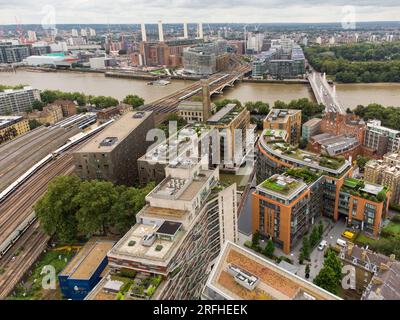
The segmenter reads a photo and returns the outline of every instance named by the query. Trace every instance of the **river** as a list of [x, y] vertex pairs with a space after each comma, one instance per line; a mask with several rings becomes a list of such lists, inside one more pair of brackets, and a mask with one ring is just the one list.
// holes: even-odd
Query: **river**
[[[76, 91], [88, 94], [112, 96], [121, 100], [128, 94], [136, 94], [144, 98], [147, 103], [163, 97], [176, 90], [181, 89], [190, 84], [192, 81], [173, 80], [169, 86], [148, 86], [147, 81], [141, 80], [122, 79], [105, 77], [103, 74], [74, 72], [41, 72], [17, 71], [17, 73], [0, 73], [0, 84], [6, 84], [10, 85], [25, 84], [40, 89], [56, 89], [68, 92]], [[313, 99], [312, 91], [308, 85], [296, 84], [245, 83], [239, 83], [233, 88], [229, 88], [221, 95], [213, 97], [218, 100], [224, 98], [237, 99], [242, 102], [262, 100], [271, 104], [277, 100], [288, 101], [305, 97]], [[338, 99], [347, 107], [354, 108], [359, 104], [379, 103], [383, 105], [400, 107], [400, 83], [380, 83], [376, 84], [337, 84]]]

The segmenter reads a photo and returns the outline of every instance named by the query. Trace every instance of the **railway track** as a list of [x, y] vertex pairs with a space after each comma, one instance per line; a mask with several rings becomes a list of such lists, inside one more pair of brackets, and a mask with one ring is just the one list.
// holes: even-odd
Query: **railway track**
[[18, 144], [12, 147], [8, 147], [6, 151], [0, 148], [1, 157], [0, 158], [0, 190], [4, 189], [19, 177], [26, 167], [30, 167], [36, 162], [40, 160], [45, 154], [49, 154], [53, 150], [65, 143], [65, 141], [79, 130], [66, 130], [59, 128], [45, 132], [40, 132], [25, 140], [18, 142]]
[[16, 229], [18, 225], [32, 213], [32, 207], [46, 191], [49, 183], [54, 178], [59, 175], [71, 174], [74, 168], [72, 155], [67, 153], [40, 169], [37, 174], [36, 174], [30, 178], [8, 198], [5, 202], [0, 205], [0, 244]]
[[16, 285], [21, 281], [30, 268], [42, 253], [47, 246], [49, 239], [49, 237], [41, 230], [38, 221], [31, 226], [23, 236], [16, 242], [16, 246], [20, 252], [10, 252], [1, 260], [0, 267], [2, 271], [0, 275], [0, 299], [4, 299], [11, 294]]

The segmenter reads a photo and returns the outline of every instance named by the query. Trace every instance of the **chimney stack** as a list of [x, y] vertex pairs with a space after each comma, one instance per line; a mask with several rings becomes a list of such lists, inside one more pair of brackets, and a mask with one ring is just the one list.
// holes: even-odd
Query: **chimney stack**
[[146, 28], [144, 23], [142, 23], [141, 26], [142, 40], [143, 42], [147, 42]]
[[347, 249], [347, 255], [351, 257], [354, 245], [354, 244], [349, 242]]
[[364, 261], [365, 261], [367, 254], [367, 250], [365, 249], [363, 249], [361, 255], [361, 260]]
[[159, 39], [160, 42], [164, 42], [163, 26], [162, 22], [160, 19], [158, 22]]
[[185, 23], [183, 24], [184, 28], [184, 38], [187, 39], [188, 39], [188, 27], [187, 23]]
[[204, 38], [203, 31], [203, 27], [202, 23], [199, 23], [198, 26], [198, 37], [199, 39], [203, 39]]
[[205, 122], [210, 118], [211, 108], [211, 101], [210, 94], [209, 81], [205, 79], [202, 79], [201, 82], [202, 90], [203, 114], [203, 122]]

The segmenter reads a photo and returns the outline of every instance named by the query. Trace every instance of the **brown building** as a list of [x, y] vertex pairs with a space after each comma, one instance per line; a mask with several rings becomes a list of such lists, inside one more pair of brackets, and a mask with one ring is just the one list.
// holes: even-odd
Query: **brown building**
[[[182, 65], [182, 61], [183, 51], [185, 48], [190, 47], [198, 42], [198, 40], [186, 39], [184, 40], [177, 40], [161, 42], [141, 42], [140, 47], [140, 53], [143, 64], [147, 66], [158, 66], [177, 67]], [[133, 61], [139, 62], [139, 57], [133, 57]]]
[[83, 179], [95, 179], [112, 181], [112, 183], [126, 185], [134, 185], [138, 180], [137, 160], [145, 154], [151, 142], [146, 142], [146, 136], [149, 130], [154, 129], [154, 120], [152, 112], [128, 112], [121, 117], [84, 145], [74, 153], [75, 165], [76, 174]]
[[360, 144], [364, 144], [364, 139], [366, 128], [365, 122], [357, 116], [353, 114], [347, 114], [345, 115], [333, 112], [327, 112], [320, 123], [320, 128], [321, 132], [325, 133], [329, 133], [336, 136], [343, 135], [354, 135], [360, 143]]
[[64, 118], [63, 115], [63, 111], [61, 106], [57, 104], [52, 104], [45, 107], [44, 107], [42, 111], [36, 110], [32, 111], [34, 112], [27, 113], [25, 117], [30, 120], [34, 119], [43, 124], [49, 124], [51, 125], [56, 123], [60, 121]]
[[74, 102], [67, 100], [56, 100], [50, 105], [61, 106], [63, 117], [68, 117], [77, 114], [77, 108]]
[[353, 291], [352, 298], [355, 299], [354, 294], [363, 300], [400, 300], [400, 279], [399, 275], [400, 269], [400, 263], [395, 260], [395, 254], [388, 257], [384, 255], [376, 253], [368, 249], [358, 247], [352, 243], [348, 243], [347, 248], [342, 248], [339, 255], [342, 262], [345, 265], [354, 267], [355, 275], [355, 288], [347, 289]]
[[329, 133], [323, 133], [311, 137], [307, 146], [307, 149], [315, 153], [319, 153], [334, 157], [337, 156], [344, 156], [347, 160], [350, 156], [352, 159], [356, 159], [358, 155], [362, 154], [362, 147], [356, 136], [352, 135], [342, 135], [336, 136]]
[[287, 131], [288, 135], [288, 142], [291, 144], [296, 145], [299, 143], [301, 135], [301, 110], [283, 109], [272, 109], [264, 120], [263, 127], [264, 129], [277, 130], [283, 130]]

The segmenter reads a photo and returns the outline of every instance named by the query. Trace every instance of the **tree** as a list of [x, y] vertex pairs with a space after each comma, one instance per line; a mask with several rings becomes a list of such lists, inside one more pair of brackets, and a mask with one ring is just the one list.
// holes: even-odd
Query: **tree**
[[111, 209], [110, 215], [113, 227], [115, 228], [118, 233], [124, 233], [129, 230], [130, 227], [136, 223], [136, 215], [142, 208], [145, 204], [145, 196], [155, 187], [155, 183], [149, 183], [145, 188], [141, 189], [133, 188], [119, 187], [118, 193], [119, 193], [118, 199], [113, 205]]
[[218, 111], [224, 107], [228, 104], [235, 104], [239, 107], [242, 107], [242, 105], [240, 101], [236, 99], [222, 99], [224, 100], [219, 100], [215, 102], [216, 108], [217, 112]]
[[301, 138], [299, 144], [299, 148], [302, 149], [306, 149], [308, 143], [307, 139], [303, 138]]
[[322, 239], [324, 230], [324, 227], [322, 221], [320, 221], [318, 225], [318, 229], [319, 239]]
[[363, 171], [367, 162], [370, 160], [369, 158], [361, 155], [358, 155], [357, 158], [357, 164], [360, 169], [360, 171]]
[[91, 181], [85, 181], [80, 184], [79, 192], [74, 199], [74, 201], [79, 208], [76, 215], [79, 225], [79, 231], [88, 234], [92, 234], [100, 232], [104, 235], [111, 223], [110, 210], [117, 201], [118, 197], [116, 190], [111, 182], [103, 181], [93, 180]]
[[34, 209], [36, 214], [44, 231], [49, 235], [55, 234], [59, 241], [64, 242], [71, 242], [76, 239], [78, 230], [78, 222], [75, 216], [76, 211], [79, 209], [79, 206], [74, 200], [75, 195], [79, 192], [80, 179], [75, 176], [58, 176], [49, 185], [46, 194], [35, 204]]
[[327, 256], [324, 261], [324, 267], [327, 267], [333, 270], [333, 273], [334, 271], [336, 281], [339, 282], [342, 278], [342, 267], [343, 267], [342, 263], [339, 258], [333, 250], [328, 250], [327, 255]]
[[258, 230], [254, 232], [252, 236], [252, 244], [253, 246], [257, 246], [259, 244], [260, 238], [260, 234]]
[[313, 247], [318, 243], [319, 239], [320, 239], [318, 230], [317, 226], [314, 226], [312, 229], [312, 231], [310, 237], [310, 246]]
[[307, 259], [308, 261], [310, 254], [310, 242], [308, 237], [306, 236], [304, 236], [302, 242], [302, 247], [301, 251], [303, 255], [304, 259]]
[[28, 122], [30, 129], [31, 130], [32, 130], [42, 125], [40, 122], [35, 119], [30, 119]]
[[144, 103], [144, 99], [136, 95], [129, 95], [124, 98], [123, 103], [129, 104], [130, 105], [134, 108], [138, 108], [138, 107], [143, 105]]
[[263, 254], [268, 257], [271, 258], [273, 257], [273, 255], [275, 248], [273, 241], [270, 238], [267, 243], [263, 251]]
[[336, 277], [335, 272], [329, 267], [323, 267], [315, 278], [313, 282], [320, 287], [334, 294], [338, 293], [337, 292], [338, 283]]
[[32, 108], [36, 110], [42, 111], [44, 106], [45, 106], [45, 103], [41, 102], [43, 101], [38, 100], [34, 100], [32, 103]]
[[305, 271], [305, 275], [306, 279], [308, 279], [310, 275], [310, 264], [306, 264]]

